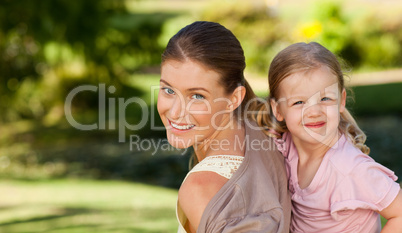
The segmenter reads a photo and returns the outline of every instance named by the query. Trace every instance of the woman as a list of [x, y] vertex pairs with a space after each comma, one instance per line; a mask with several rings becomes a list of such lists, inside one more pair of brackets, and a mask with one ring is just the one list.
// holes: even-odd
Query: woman
[[283, 157], [274, 146], [273, 141], [260, 131], [255, 123], [241, 116], [248, 108], [255, 95], [244, 78], [245, 59], [241, 45], [234, 35], [220, 24], [211, 22], [195, 22], [180, 30], [176, 35], [171, 38], [162, 56], [160, 90], [158, 97], [158, 111], [166, 128], [168, 141], [173, 146], [179, 148], [193, 147], [198, 164], [189, 172], [179, 191], [177, 207], [177, 214], [179, 222], [179, 232], [288, 232], [290, 219], [290, 198], [288, 194], [286, 176]]

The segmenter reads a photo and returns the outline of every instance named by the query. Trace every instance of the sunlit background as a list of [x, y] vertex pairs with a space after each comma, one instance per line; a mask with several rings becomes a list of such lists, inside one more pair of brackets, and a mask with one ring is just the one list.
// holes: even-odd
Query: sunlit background
[[402, 20], [402, 2], [398, 0], [349, 0], [341, 1], [297, 0], [223, 0], [218, 1], [198, 0], [53, 0], [28, 1], [1, 0], [0, 6], [0, 232], [176, 232], [175, 206], [178, 188], [188, 169], [189, 150], [176, 150], [167, 144], [155, 106], [160, 73], [160, 56], [169, 39], [181, 28], [197, 20], [215, 21], [224, 25], [238, 37], [245, 51], [247, 65], [246, 77], [259, 96], [267, 96], [267, 70], [274, 55], [291, 43], [302, 41], [317, 41], [344, 59], [352, 98], [348, 105], [361, 127], [367, 134], [372, 157], [402, 176]]

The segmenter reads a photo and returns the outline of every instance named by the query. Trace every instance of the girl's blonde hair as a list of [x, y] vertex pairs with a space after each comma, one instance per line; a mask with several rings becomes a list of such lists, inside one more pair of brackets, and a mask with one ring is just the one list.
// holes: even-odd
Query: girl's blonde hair
[[[335, 55], [327, 49], [318, 43], [314, 42], [309, 43], [297, 43], [289, 46], [277, 54], [273, 60], [270, 66], [268, 78], [270, 94], [267, 99], [267, 101], [259, 103], [255, 108], [257, 114], [253, 116], [259, 126], [264, 128], [266, 134], [272, 137], [277, 137], [288, 130], [284, 121], [281, 122], [277, 121], [272, 112], [270, 104], [271, 99], [278, 99], [279, 94], [278, 92], [280, 83], [289, 76], [297, 72], [316, 69], [322, 66], [328, 67], [336, 76], [338, 80], [339, 90], [345, 89], [344, 80], [344, 75], [340, 63]], [[370, 150], [365, 144], [366, 138], [365, 133], [361, 130], [352, 116], [346, 108], [340, 118], [339, 129], [351, 142], [365, 154], [369, 154]]]

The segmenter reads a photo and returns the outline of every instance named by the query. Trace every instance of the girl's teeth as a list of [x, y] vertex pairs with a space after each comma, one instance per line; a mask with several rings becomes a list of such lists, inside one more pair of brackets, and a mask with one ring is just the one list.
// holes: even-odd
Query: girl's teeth
[[171, 122], [171, 124], [174, 128], [178, 129], [183, 130], [189, 129], [195, 126], [196, 125], [182, 125], [182, 126], [175, 124]]

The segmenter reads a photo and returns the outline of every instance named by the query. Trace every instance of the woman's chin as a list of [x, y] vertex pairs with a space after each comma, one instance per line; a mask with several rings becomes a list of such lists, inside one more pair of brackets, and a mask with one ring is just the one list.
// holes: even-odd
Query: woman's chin
[[168, 135], [168, 141], [170, 145], [178, 149], [185, 149], [193, 145], [193, 143], [191, 139], [185, 139], [178, 137], [177, 137], [173, 135]]

